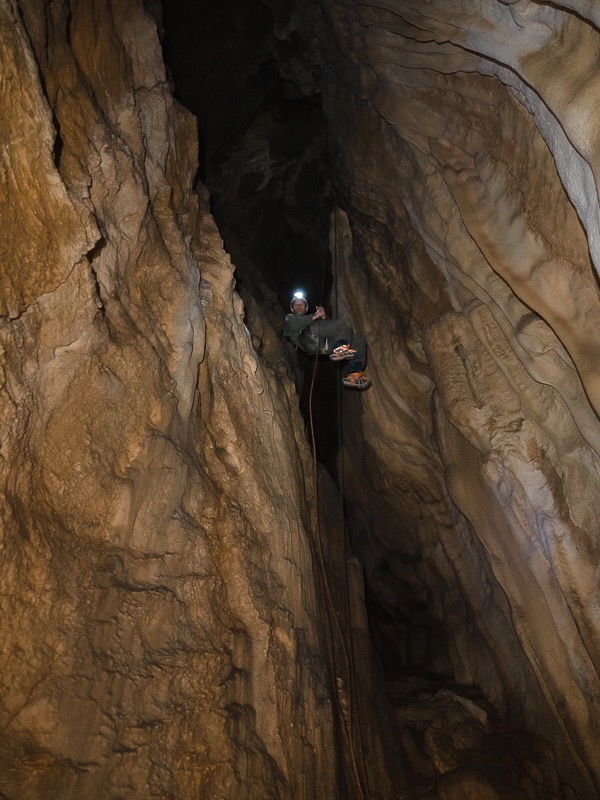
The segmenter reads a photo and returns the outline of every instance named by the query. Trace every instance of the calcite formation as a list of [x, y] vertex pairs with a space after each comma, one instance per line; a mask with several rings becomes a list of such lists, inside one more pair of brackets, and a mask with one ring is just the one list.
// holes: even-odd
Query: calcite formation
[[192, 190], [198, 155], [195, 119], [173, 100], [163, 63], [156, 21], [141, 2], [102, 0], [49, 3], [0, 1], [2, 180], [1, 444], [2, 524], [0, 795], [13, 800], [127, 798], [308, 798], [339, 795], [343, 781], [337, 760], [334, 702], [336, 676], [330, 672], [316, 553], [313, 471], [293, 388], [285, 363], [278, 376], [260, 362], [243, 321], [243, 306], [234, 289], [233, 268], [203, 199]]
[[[510, 720], [544, 734], [566, 781], [546, 795], [597, 797], [600, 788], [598, 549], [599, 441], [598, 350], [600, 339], [596, 102], [597, 68], [593, 59], [599, 40], [590, 3], [334, 2], [322, 2], [331, 39], [324, 95], [338, 166], [337, 187], [345, 214], [339, 213], [339, 277], [354, 324], [368, 334], [374, 388], [358, 403], [349, 403], [348, 482], [356, 510], [355, 542], [366, 565], [368, 583], [408, 643], [401, 662], [440, 668], [440, 650], [432, 640], [411, 653], [411, 624], [424, 604], [447, 633], [451, 672], [460, 683], [478, 686]], [[451, 797], [474, 791], [455, 777]]]
[[[0, 0], [1, 184], [0, 306], [1, 542], [0, 796], [13, 800], [132, 800], [374, 798], [592, 800], [600, 794], [599, 565], [600, 348], [597, 82], [598, 12], [592, 2], [352, 0], [262, 2], [239, 65], [229, 44], [226, 61], [237, 91], [259, 93], [240, 100], [248, 128], [237, 132], [236, 102], [206, 124], [218, 163], [208, 166], [235, 265], [223, 248], [205, 188], [192, 189], [199, 162], [195, 119], [174, 100], [162, 58], [160, 5], [140, 0]], [[310, 456], [287, 353], [278, 336], [275, 294], [288, 279], [277, 253], [322, 254], [329, 179], [333, 186], [330, 258], [340, 312], [369, 338], [370, 391], [343, 395], [339, 481], [347, 502]], [[311, 105], [296, 104], [281, 137], [273, 113], [284, 115], [286, 93]], [[207, 112], [228, 82], [208, 73]], [[372, 638], [383, 655], [389, 702], [383, 699], [378, 658], [370, 650]], [[269, 230], [270, 213], [282, 205], [287, 232]], [[235, 1], [232, 19], [251, 19], [251, 5]], [[234, 265], [238, 266], [247, 307], [235, 290]], [[328, 162], [320, 162], [325, 129], [329, 140]], [[260, 73], [269, 46], [274, 60]]]

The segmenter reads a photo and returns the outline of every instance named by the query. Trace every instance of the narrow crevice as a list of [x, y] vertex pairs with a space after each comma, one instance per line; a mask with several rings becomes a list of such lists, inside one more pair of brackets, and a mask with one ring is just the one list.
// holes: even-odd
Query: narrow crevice
[[90, 268], [91, 274], [94, 282], [96, 294], [98, 311], [102, 317], [106, 317], [106, 307], [103, 299], [101, 286], [97, 272], [94, 266], [94, 261], [100, 256], [106, 245], [106, 241], [104, 237], [101, 237], [91, 249], [86, 254]]

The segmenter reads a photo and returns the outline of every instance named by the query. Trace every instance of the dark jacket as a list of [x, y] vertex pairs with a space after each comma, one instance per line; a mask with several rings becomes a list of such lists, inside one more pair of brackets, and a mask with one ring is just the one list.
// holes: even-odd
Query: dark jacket
[[312, 315], [310, 314], [299, 316], [292, 313], [288, 313], [285, 318], [283, 330], [283, 335], [288, 338], [297, 346], [299, 345], [298, 339], [300, 334], [313, 322]]
[[297, 316], [292, 313], [286, 315], [284, 325], [283, 332], [284, 336], [290, 338], [293, 343], [307, 354], [312, 355], [329, 353], [328, 346], [328, 338], [322, 334], [320, 329], [323, 324], [329, 324], [330, 320], [313, 320], [312, 314]]

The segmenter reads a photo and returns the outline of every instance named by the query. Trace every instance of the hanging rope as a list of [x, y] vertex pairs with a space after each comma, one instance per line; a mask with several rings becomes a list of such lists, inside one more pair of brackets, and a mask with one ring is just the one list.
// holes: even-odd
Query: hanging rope
[[316, 444], [313, 413], [313, 396], [319, 353], [317, 352], [314, 362], [309, 397], [309, 413], [311, 437], [313, 454], [313, 476], [315, 500], [316, 538], [318, 549], [318, 559], [322, 575], [325, 597], [328, 608], [327, 619], [332, 650], [332, 660], [334, 683], [338, 710], [348, 749], [354, 780], [361, 799], [366, 800], [359, 771], [355, 752], [352, 725], [353, 713], [351, 699], [352, 692], [346, 693], [341, 685], [335, 661], [335, 645], [336, 637], [340, 641], [348, 672], [350, 675], [350, 657], [347, 650], [344, 634], [335, 611], [335, 607], [325, 566], [320, 521], [319, 494], [318, 489], [318, 470]]
[[[314, 360], [309, 395], [309, 416], [313, 461], [313, 476], [315, 500], [316, 536], [320, 566], [328, 610], [327, 619], [332, 650], [332, 663], [338, 711], [347, 744], [354, 781], [361, 800], [365, 800], [369, 792], [365, 793], [356, 755], [353, 726], [354, 716], [354, 700], [356, 696], [355, 671], [353, 667], [353, 654], [348, 652], [346, 640], [337, 615], [326, 570], [320, 522], [317, 451], [314, 422], [313, 401], [320, 350], [320, 341]], [[342, 537], [344, 544], [344, 592], [347, 608], [347, 618], [351, 629], [351, 620], [348, 595], [347, 572], [347, 546], [345, 529], [343, 460], [342, 443], [341, 396], [341, 384], [338, 383], [337, 397], [338, 429], [340, 452], [340, 474], [338, 478], [341, 494], [341, 512]], [[340, 643], [349, 684], [347, 692], [343, 685], [343, 680], [336, 667], [335, 646], [336, 637]], [[336, 287], [336, 314], [337, 310], [337, 211], [334, 211], [334, 251], [333, 255], [334, 279]], [[362, 743], [360, 748], [362, 772], [366, 776]], [[322, 293], [324, 285], [323, 278]]]
[[[341, 532], [344, 548], [344, 565], [348, 564], [348, 542], [346, 522], [346, 515], [345, 464], [344, 460], [345, 454], [343, 435], [343, 398], [344, 394], [341, 383], [338, 381], [337, 390], [338, 459], [338, 485], [341, 499], [340, 510], [340, 522]], [[339, 262], [338, 245], [338, 215], [336, 207], [334, 212], [333, 280], [335, 287], [335, 314], [339, 317], [339, 287], [338, 266]], [[349, 695], [352, 701], [352, 705], [357, 704], [358, 690], [353, 652], [348, 660], [348, 673], [350, 688]], [[361, 727], [359, 723], [356, 728], [363, 775], [367, 784], [367, 795], [371, 796], [368, 785], [368, 772], [365, 766]], [[347, 568], [344, 569], [346, 612], [350, 628], [350, 642], [352, 647], [352, 617], [350, 605]]]

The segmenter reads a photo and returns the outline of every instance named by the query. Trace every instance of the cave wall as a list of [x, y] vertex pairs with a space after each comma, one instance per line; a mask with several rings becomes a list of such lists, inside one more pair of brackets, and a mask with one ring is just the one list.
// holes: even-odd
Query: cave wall
[[[340, 606], [347, 581], [356, 589], [352, 606], [365, 721], [353, 752], [333, 709], [345, 696], [334, 692], [316, 536], [313, 472], [286, 357], [268, 315], [250, 292], [245, 313], [203, 188], [191, 190], [198, 167], [196, 122], [173, 98], [161, 58], [159, 4], [112, 0], [0, 0], [2, 182], [0, 259], [2, 595], [0, 793], [10, 799], [124, 797], [343, 798], [358, 772], [374, 798], [410, 794], [406, 786], [389, 782], [373, 716], [360, 566], [339, 561], [344, 533], [331, 533], [324, 546], [336, 572]], [[283, 43], [278, 68], [299, 90], [300, 103], [322, 90], [336, 204], [330, 247], [342, 312], [369, 338], [372, 390], [344, 398], [344, 478], [354, 545], [365, 566], [367, 591], [380, 615], [374, 633], [396, 667], [434, 672], [479, 689], [505, 721], [544, 734], [550, 790], [532, 763], [511, 782], [466, 775], [427, 731], [439, 799], [505, 796], [595, 798], [599, 792], [598, 579], [598, 215], [595, 105], [597, 13], [589, 3], [483, 2], [273, 2], [276, 41]], [[302, 142], [253, 162], [253, 131], [241, 133], [229, 149], [257, 166], [245, 196], [280, 176], [281, 199], [300, 184]], [[330, 533], [339, 515], [331, 482], [323, 478]], [[255, 120], [261, 142], [274, 138], [264, 104]], [[271, 91], [272, 67], [261, 73], [261, 91]], [[311, 105], [315, 144], [324, 139]], [[369, 758], [348, 766], [361, 744]], [[236, 198], [228, 179], [226, 165], [217, 177]], [[311, 144], [305, 154], [311, 170], [318, 161]], [[483, 712], [461, 700], [472, 720]]]
[[438, 671], [449, 668], [434, 641], [414, 641], [424, 610], [447, 631], [451, 672], [460, 683], [478, 686], [511, 719], [548, 737], [566, 780], [561, 796], [597, 796], [600, 784], [598, 557], [599, 438], [598, 353], [600, 338], [596, 101], [598, 29], [590, 3], [412, 2], [357, 3], [322, 0], [331, 42], [324, 72], [324, 106], [332, 138], [336, 196], [339, 204], [336, 239], [338, 281], [345, 297], [344, 311], [369, 338], [372, 391], [345, 400], [347, 491], [354, 507], [355, 545], [366, 565], [367, 581], [382, 611], [399, 664]]
[[105, 0], [58, 2], [0, 0], [2, 184], [0, 194], [2, 241], [0, 282], [2, 526], [0, 795], [17, 800], [48, 798], [308, 798], [340, 795], [340, 782], [323, 612], [314, 566], [313, 473], [292, 383], [283, 360], [278, 376], [259, 361], [243, 319], [243, 304], [234, 289], [233, 268], [208, 209], [208, 198], [192, 191], [198, 156], [195, 120], [173, 98], [165, 73], [155, 17], [139, 1]]

